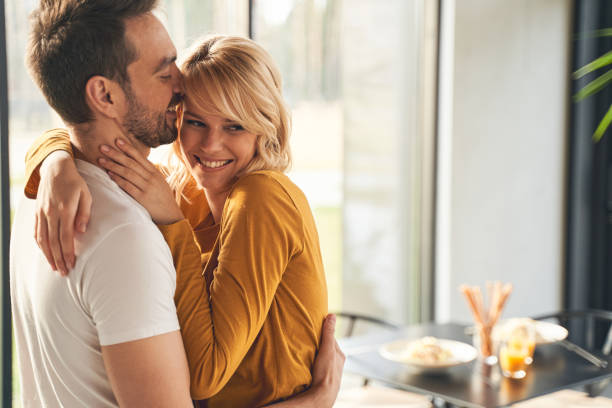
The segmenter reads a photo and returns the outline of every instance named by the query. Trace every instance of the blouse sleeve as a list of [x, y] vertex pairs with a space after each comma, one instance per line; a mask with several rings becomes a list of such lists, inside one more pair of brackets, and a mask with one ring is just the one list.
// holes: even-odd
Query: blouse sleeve
[[40, 166], [47, 156], [53, 152], [58, 150], [62, 150], [67, 152], [74, 157], [68, 131], [65, 129], [53, 129], [46, 132], [35, 140], [28, 150], [25, 157], [26, 171], [26, 184], [24, 190], [25, 196], [32, 199], [36, 198], [38, 188], [40, 180]]
[[177, 289], [175, 298], [183, 340], [190, 368], [192, 399], [206, 399], [220, 391], [229, 380], [250, 348], [263, 325], [289, 260], [302, 249], [302, 221], [296, 208], [288, 193], [273, 179], [264, 175], [253, 174], [245, 177], [235, 186], [225, 204], [217, 245], [219, 250], [218, 263], [210, 289], [208, 294], [202, 271], [197, 243], [188, 222], [184, 220], [171, 226], [160, 227], [171, 249], [177, 271]]

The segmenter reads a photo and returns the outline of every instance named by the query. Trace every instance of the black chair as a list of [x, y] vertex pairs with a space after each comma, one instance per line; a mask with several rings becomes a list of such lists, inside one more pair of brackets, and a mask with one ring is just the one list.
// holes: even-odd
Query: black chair
[[[612, 311], [588, 309], [586, 310], [567, 310], [555, 313], [547, 314], [534, 317], [535, 320], [556, 320], [557, 323], [568, 329], [569, 333], [568, 339], [572, 342], [590, 351], [595, 351], [600, 352], [605, 355], [610, 355], [612, 348]], [[585, 390], [590, 397], [595, 397], [601, 394], [610, 383], [610, 379], [585, 386]]]
[[[357, 330], [357, 332], [367, 332], [367, 326], [379, 326], [387, 328], [391, 330], [398, 330], [401, 326], [389, 322], [375, 317], [353, 313], [345, 312], [336, 312], [334, 313], [337, 317], [337, 327], [342, 332], [341, 337], [348, 338], [356, 334], [356, 327], [357, 328], [362, 330]], [[360, 323], [364, 327], [359, 327]]]

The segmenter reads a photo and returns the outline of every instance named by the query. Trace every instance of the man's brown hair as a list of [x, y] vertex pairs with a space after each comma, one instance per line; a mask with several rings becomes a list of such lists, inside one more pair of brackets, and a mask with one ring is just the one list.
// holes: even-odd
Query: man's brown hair
[[157, 5], [158, 0], [41, 0], [39, 7], [31, 14], [31, 30], [27, 53], [27, 64], [33, 77], [52, 108], [69, 124], [77, 124], [89, 122], [93, 119], [93, 114], [85, 99], [85, 86], [92, 76], [99, 75], [129, 86], [127, 66], [139, 57], [136, 51], [125, 35], [125, 20], [151, 12]]

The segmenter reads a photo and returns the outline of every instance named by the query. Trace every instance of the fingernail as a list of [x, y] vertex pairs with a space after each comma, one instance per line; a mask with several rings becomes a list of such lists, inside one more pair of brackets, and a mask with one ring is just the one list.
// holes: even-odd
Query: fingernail
[[98, 159], [99, 163], [103, 164], [107, 162], [106, 159], [102, 158], [100, 158]]
[[109, 152], [110, 150], [110, 148], [106, 145], [102, 144], [104, 145], [101, 145], [100, 149], [104, 152]]
[[85, 223], [82, 223], [82, 222], [78, 224], [78, 227], [77, 227], [80, 232], [84, 232], [86, 231], [86, 227]]
[[121, 139], [117, 139], [117, 144], [120, 146], [122, 146], [126, 143]]

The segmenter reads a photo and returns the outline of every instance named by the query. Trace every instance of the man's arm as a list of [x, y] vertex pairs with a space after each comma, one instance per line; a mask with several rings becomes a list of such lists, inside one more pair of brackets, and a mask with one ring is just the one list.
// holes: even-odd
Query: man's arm
[[[67, 278], [79, 280], [84, 311], [89, 314], [96, 329], [107, 374], [117, 400], [122, 407], [190, 407], [189, 382], [189, 372], [174, 303], [175, 276], [169, 252], [156, 227], [149, 222], [125, 222], [126, 217], [117, 216], [117, 226], [96, 246], [94, 252], [81, 260], [83, 272], [81, 277], [76, 273]], [[119, 211], [115, 209], [97, 207], [94, 201], [94, 209], [101, 211]], [[131, 214], [130, 218], [138, 218], [137, 214]]]
[[189, 394], [189, 371], [179, 331], [169, 333], [129, 342], [102, 347], [102, 354], [109, 379], [117, 401], [121, 407], [193, 407]]

